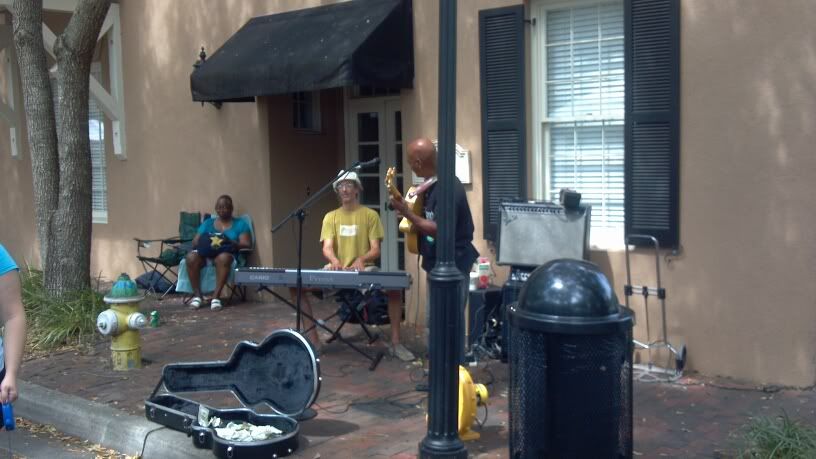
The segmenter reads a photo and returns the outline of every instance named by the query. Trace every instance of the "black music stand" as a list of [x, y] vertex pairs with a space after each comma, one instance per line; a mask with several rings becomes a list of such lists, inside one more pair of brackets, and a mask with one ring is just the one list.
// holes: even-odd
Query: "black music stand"
[[[351, 172], [356, 172], [363, 168], [379, 164], [379, 157], [365, 162], [356, 161], [348, 170], [341, 170], [328, 182], [276, 225], [272, 228], [271, 232], [275, 233], [286, 223], [293, 218], [298, 218], [296, 289], [296, 304], [293, 304], [265, 286], [258, 289], [266, 291], [296, 310], [296, 330], [300, 333], [304, 333], [309, 330], [302, 330], [300, 317], [304, 314], [301, 309], [302, 293], [302, 259], [303, 225], [306, 215], [306, 209], [319, 199], [326, 192], [333, 187], [334, 183], [344, 178]], [[372, 361], [369, 370], [373, 371], [379, 363], [383, 356], [381, 351], [372, 356], [337, 334], [326, 325], [324, 320], [316, 320], [313, 316], [305, 315], [316, 325], [333, 334], [333, 338], [335, 337], [368, 359]]]

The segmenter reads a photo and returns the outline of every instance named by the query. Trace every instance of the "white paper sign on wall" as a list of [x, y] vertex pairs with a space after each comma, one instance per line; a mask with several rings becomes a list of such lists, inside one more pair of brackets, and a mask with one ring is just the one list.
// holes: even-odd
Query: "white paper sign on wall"
[[[468, 184], [472, 183], [471, 173], [470, 154], [469, 150], [466, 149], [457, 143], [456, 145], [455, 166], [455, 174], [463, 184]], [[422, 178], [418, 177], [412, 172], [412, 180], [415, 185], [420, 184], [424, 181]], [[434, 147], [438, 147], [438, 140], [433, 140]]]

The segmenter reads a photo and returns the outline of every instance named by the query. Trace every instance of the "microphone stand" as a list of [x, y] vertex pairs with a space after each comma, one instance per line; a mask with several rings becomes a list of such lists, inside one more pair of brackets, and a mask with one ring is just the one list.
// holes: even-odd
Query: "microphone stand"
[[302, 333], [301, 324], [301, 308], [302, 286], [302, 263], [303, 225], [306, 214], [305, 210], [327, 191], [332, 187], [334, 183], [345, 178], [350, 172], [360, 170], [360, 162], [356, 161], [348, 170], [340, 170], [337, 175], [333, 178], [315, 193], [310, 196], [299, 206], [272, 228], [271, 232], [275, 233], [286, 223], [293, 218], [298, 218], [297, 257], [296, 284], [297, 297], [296, 295], [296, 330]]

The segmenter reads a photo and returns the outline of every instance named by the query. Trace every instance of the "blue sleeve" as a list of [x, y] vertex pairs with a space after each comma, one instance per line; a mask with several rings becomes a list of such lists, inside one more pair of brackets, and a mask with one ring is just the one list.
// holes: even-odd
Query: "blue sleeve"
[[249, 225], [245, 220], [241, 219], [239, 219], [240, 224], [238, 234], [239, 236], [245, 233], [250, 233], [250, 229]]
[[233, 226], [224, 233], [230, 239], [234, 241], [238, 240], [242, 234], [250, 232], [250, 228], [246, 221], [242, 219], [234, 218]]
[[6, 274], [7, 272], [18, 269], [18, 267], [15, 262], [11, 256], [2, 244], [0, 244], [0, 275]]
[[213, 222], [214, 224], [214, 217], [210, 217], [210, 218], [204, 220], [199, 227], [197, 231], [199, 235], [200, 234], [211, 233], [215, 232], [214, 229]]

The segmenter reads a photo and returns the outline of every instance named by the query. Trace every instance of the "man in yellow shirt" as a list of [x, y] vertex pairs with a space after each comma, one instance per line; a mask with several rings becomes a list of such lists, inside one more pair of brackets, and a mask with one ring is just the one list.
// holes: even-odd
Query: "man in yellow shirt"
[[[361, 182], [355, 172], [349, 172], [345, 177], [335, 183], [334, 187], [340, 202], [340, 207], [326, 214], [323, 221], [320, 239], [323, 255], [328, 262], [323, 269], [340, 270], [377, 270], [374, 261], [379, 258], [381, 242], [384, 236], [383, 225], [377, 212], [360, 204]], [[404, 361], [414, 360], [414, 355], [400, 343], [400, 323], [402, 319], [401, 290], [388, 290], [387, 294], [388, 298], [388, 311], [391, 328], [391, 337], [390, 354]], [[302, 296], [303, 311], [313, 317], [312, 307], [306, 296]], [[318, 346], [317, 330], [313, 329], [308, 338]], [[313, 325], [308, 319], [305, 324], [307, 328]]]

